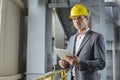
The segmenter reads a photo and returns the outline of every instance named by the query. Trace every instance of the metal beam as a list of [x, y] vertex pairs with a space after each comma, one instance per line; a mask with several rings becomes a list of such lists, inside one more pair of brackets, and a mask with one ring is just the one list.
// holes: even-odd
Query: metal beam
[[62, 3], [50, 3], [48, 4], [49, 8], [60, 8], [69, 7], [68, 3], [66, 2]]
[[[92, 8], [96, 7], [100, 7], [100, 3], [98, 2], [79, 2], [82, 4], [86, 6], [88, 10], [92, 12], [94, 14], [98, 16], [100, 16], [100, 10], [94, 9]], [[73, 5], [77, 3], [75, 2], [71, 2], [69, 6], [69, 3], [49, 3], [48, 6], [50, 8], [64, 8], [62, 7], [66, 8], [69, 8], [73, 6]], [[116, 7], [114, 6], [118, 7], [117, 6], [115, 2], [104, 2], [103, 6], [104, 4], [105, 8], [106, 6], [109, 7]], [[114, 23], [114, 24], [118, 25], [117, 21], [113, 18], [107, 15], [105, 17], [107, 18], [104, 18], [110, 22]]]
[[[113, 7], [117, 6], [115, 2], [104, 2], [103, 5], [107, 7]], [[90, 5], [92, 7], [99, 7], [100, 5], [100, 3], [98, 2], [83, 2], [81, 3], [86, 3]]]
[[[60, 7], [64, 8], [62, 7], [68, 8], [66, 7], [71, 7], [75, 4], [79, 2], [74, 2], [70, 5], [67, 5], [70, 3], [65, 2], [63, 3], [49, 3], [48, 6], [50, 8], [62, 8]], [[100, 5], [100, 3], [98, 2], [81, 2], [79, 3], [85, 4], [89, 4], [90, 7], [99, 7]], [[104, 4], [103, 5], [107, 7], [117, 7], [117, 4], [114, 2], [104, 2]]]

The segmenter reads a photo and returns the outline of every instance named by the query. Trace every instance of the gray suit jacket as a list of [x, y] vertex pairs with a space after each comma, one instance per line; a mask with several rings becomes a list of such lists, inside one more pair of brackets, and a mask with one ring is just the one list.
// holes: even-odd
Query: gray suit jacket
[[[98, 70], [100, 70], [104, 69], [105, 65], [105, 45], [103, 36], [100, 34], [89, 30], [86, 34], [80, 47], [79, 48], [78, 53], [77, 51], [77, 55], [80, 59], [80, 67], [75, 67], [76, 76], [76, 80], [99, 80], [100, 78], [98, 72]], [[73, 35], [70, 39], [68, 44], [68, 48], [67, 48], [72, 54], [74, 53], [75, 39], [77, 34]], [[69, 65], [69, 70], [67, 74], [67, 80], [71, 80], [71, 71], [73, 66]]]

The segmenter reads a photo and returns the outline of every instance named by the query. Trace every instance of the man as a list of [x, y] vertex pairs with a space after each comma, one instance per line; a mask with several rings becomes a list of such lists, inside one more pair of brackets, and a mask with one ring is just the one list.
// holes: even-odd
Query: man
[[70, 14], [70, 18], [72, 19], [74, 27], [76, 28], [78, 32], [70, 38], [67, 49], [74, 55], [72, 56], [65, 55], [65, 60], [61, 60], [59, 61], [59, 65], [63, 68], [69, 68], [67, 75], [67, 80], [99, 80], [100, 76], [99, 78], [98, 70], [103, 70], [105, 66], [105, 45], [103, 36], [101, 34], [94, 32], [90, 30], [88, 25], [89, 21], [89, 14], [87, 10], [84, 6], [80, 4], [76, 4], [76, 5], [72, 7]]

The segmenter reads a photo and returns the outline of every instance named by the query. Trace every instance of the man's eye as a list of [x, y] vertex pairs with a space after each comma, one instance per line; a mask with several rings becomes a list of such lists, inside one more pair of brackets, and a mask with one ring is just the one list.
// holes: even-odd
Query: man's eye
[[72, 20], [76, 20], [74, 17]]

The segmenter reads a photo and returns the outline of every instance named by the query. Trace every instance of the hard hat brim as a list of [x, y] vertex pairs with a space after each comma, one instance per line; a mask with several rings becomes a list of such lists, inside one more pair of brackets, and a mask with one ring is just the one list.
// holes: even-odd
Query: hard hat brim
[[72, 17], [76, 17], [83, 16], [89, 16], [89, 14], [85, 15], [81, 15], [69, 16], [70, 19], [72, 19]]

